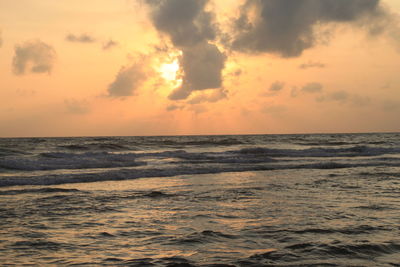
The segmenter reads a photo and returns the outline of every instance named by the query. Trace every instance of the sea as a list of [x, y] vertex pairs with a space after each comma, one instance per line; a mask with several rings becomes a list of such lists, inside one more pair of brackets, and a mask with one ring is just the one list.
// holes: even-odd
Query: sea
[[206, 266], [210, 267], [237, 266], [400, 266], [400, 133], [372, 133], [364, 134], [233, 135], [205, 136], [113, 137], [35, 138], [0, 138], [0, 266], [160, 266], [179, 267]]

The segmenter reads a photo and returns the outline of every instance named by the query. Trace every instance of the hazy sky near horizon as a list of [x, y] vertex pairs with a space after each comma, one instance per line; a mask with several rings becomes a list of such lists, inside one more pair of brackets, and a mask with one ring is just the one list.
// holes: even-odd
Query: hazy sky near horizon
[[396, 0], [90, 0], [83, 1], [25, 0], [13, 1], [0, 0], [0, 137], [29, 136], [162, 135], [199, 134], [236, 134], [400, 131], [400, 1]]

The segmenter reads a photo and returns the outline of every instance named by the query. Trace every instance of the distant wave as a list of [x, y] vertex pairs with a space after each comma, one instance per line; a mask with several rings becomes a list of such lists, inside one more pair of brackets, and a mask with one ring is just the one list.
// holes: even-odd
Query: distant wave
[[75, 183], [103, 181], [124, 180], [153, 177], [169, 177], [181, 175], [210, 174], [216, 173], [233, 172], [260, 171], [292, 169], [335, 169], [357, 167], [366, 167], [381, 166], [400, 167], [400, 162], [395, 163], [387, 162], [383, 163], [378, 161], [373, 161], [366, 163], [358, 163], [326, 162], [307, 164], [300, 164], [296, 163], [286, 164], [276, 164], [272, 163], [266, 164], [217, 164], [183, 165], [178, 165], [168, 168], [163, 167], [157, 168], [156, 167], [139, 169], [127, 169], [111, 170], [99, 172], [60, 174], [50, 174], [34, 176], [7, 176], [0, 179], [0, 187], [20, 185], [54, 185], [68, 183]]
[[120, 144], [112, 143], [102, 143], [101, 142], [97, 143], [79, 144], [63, 145], [58, 146], [58, 148], [70, 150], [75, 151], [81, 151], [100, 150], [111, 151], [128, 150], [132, 150], [132, 148]]
[[379, 147], [361, 146], [354, 146], [346, 148], [320, 148], [298, 149], [275, 149], [260, 147], [244, 148], [238, 151], [231, 151], [231, 153], [238, 153], [252, 155], [267, 155], [273, 157], [352, 157], [371, 156], [375, 156], [387, 154], [395, 154], [400, 153], [400, 148]]
[[7, 169], [28, 171], [47, 170], [70, 169], [106, 168], [117, 167], [129, 167], [143, 165], [146, 163], [136, 161], [137, 156], [134, 154], [113, 154], [106, 152], [99, 152], [97, 153], [90, 152], [79, 154], [67, 153], [42, 153], [38, 158], [6, 158], [0, 159], [0, 168]]

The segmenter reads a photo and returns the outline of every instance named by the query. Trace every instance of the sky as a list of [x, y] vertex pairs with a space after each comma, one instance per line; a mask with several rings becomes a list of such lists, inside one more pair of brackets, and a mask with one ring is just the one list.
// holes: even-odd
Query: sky
[[336, 133], [341, 132], [400, 132], [400, 1], [396, 0], [88, 0], [20, 0], [16, 1], [0, 0], [0, 137], [75, 136], [121, 136], [156, 135]]

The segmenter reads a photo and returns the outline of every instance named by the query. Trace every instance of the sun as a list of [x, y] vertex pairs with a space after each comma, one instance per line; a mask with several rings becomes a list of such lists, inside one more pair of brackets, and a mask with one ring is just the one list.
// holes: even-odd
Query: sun
[[178, 76], [178, 72], [180, 68], [179, 64], [178, 59], [175, 59], [174, 61], [167, 63], [165, 63], [161, 64], [158, 70], [160, 74], [163, 79], [169, 82], [173, 82], [177, 81]]

